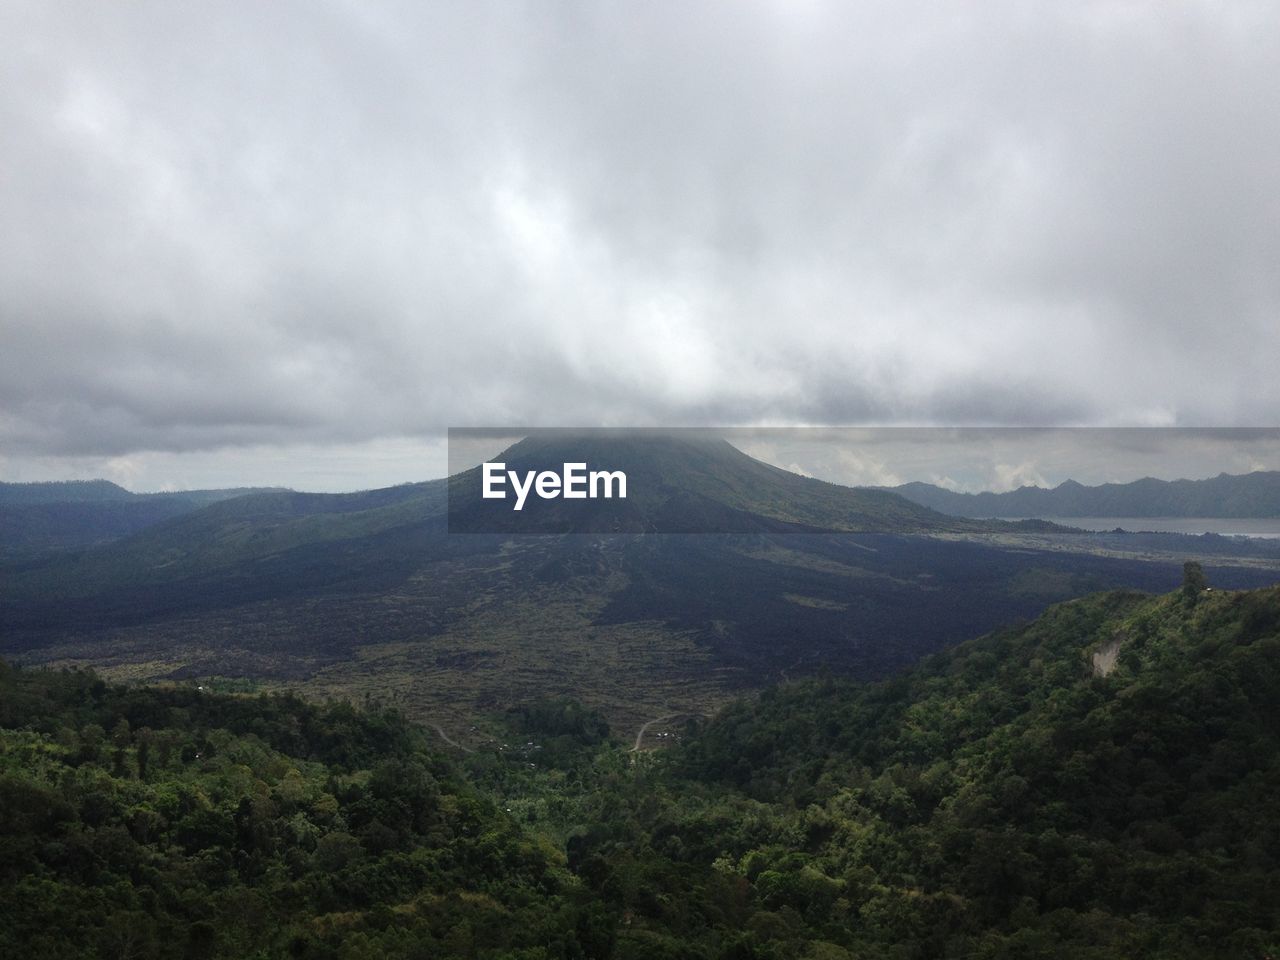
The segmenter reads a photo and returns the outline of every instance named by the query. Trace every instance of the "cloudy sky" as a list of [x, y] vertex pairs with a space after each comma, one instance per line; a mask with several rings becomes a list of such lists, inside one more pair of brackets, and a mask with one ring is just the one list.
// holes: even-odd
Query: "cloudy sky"
[[47, 3], [5, 0], [0, 14], [0, 416], [0, 480], [108, 476], [136, 489], [258, 483], [341, 490], [439, 475], [445, 468], [443, 430], [450, 425], [905, 424], [1275, 426], [1280, 402], [1280, 8], [1274, 2], [1074, 3], [550, 2]]
[[[1243, 474], [1261, 470], [1280, 470], [1280, 428], [1084, 427], [782, 427], [775, 426], [672, 430], [671, 435], [723, 439], [755, 458], [804, 475], [853, 486], [893, 486], [918, 480], [962, 492], [1006, 492], [1022, 486], [1053, 487], [1070, 478], [1089, 485], [1130, 481], [1144, 477], [1202, 479], [1223, 473]], [[491, 428], [451, 428], [448, 433], [448, 474], [457, 473], [501, 457], [502, 452], [526, 434]], [[644, 428], [637, 435], [651, 435]]]

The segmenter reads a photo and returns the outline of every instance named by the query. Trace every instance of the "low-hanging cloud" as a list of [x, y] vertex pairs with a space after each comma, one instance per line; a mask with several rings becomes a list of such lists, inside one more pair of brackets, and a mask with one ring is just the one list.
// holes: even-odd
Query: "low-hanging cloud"
[[898, 423], [1271, 425], [1280, 395], [1273, 367], [1280, 352], [1280, 66], [1280, 13], [1273, 4], [778, 3], [516, 4], [235, 3], [215, 5], [6, 3], [0, 17], [8, 47], [0, 79], [0, 441], [6, 459], [121, 457], [140, 451], [249, 453], [280, 444], [352, 445], [378, 438], [434, 437], [449, 424]]

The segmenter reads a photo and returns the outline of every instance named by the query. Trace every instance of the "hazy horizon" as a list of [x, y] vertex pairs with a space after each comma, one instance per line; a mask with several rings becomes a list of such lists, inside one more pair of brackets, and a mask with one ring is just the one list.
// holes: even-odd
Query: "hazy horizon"
[[[893, 486], [917, 480], [960, 492], [1005, 492], [1023, 486], [1051, 488], [1071, 479], [1089, 486], [1155, 477], [1163, 480], [1211, 478], [1221, 473], [1240, 475], [1262, 470], [1280, 470], [1280, 430], [1025, 428], [724, 428], [725, 438], [750, 456], [800, 474], [851, 486]], [[355, 456], [349, 463], [351, 484], [309, 486], [286, 483], [260, 472], [237, 478], [225, 465], [205, 482], [146, 487], [128, 482], [128, 478], [86, 475], [37, 478], [7, 482], [107, 479], [135, 493], [241, 487], [284, 487], [304, 492], [350, 492], [444, 478], [492, 457], [524, 435], [518, 429], [505, 436], [484, 436], [494, 431], [459, 428], [444, 445], [449, 456], [436, 460], [434, 472], [369, 483], [357, 479], [368, 463]]]

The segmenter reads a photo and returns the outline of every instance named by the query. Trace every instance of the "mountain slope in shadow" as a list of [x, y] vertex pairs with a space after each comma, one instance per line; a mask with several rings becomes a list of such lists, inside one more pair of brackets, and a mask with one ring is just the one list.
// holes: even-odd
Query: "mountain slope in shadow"
[[481, 495], [482, 475], [480, 466], [450, 478], [450, 527], [452, 531], [591, 533], [725, 533], [804, 532], [916, 533], [978, 531], [981, 524], [945, 516], [889, 491], [842, 486], [789, 472], [752, 458], [721, 438], [695, 431], [611, 434], [603, 432], [578, 434], [542, 430], [494, 458], [520, 475], [547, 470], [559, 473], [566, 462], [583, 462], [588, 468], [624, 472], [627, 478], [627, 498], [581, 500], [541, 499], [531, 494], [518, 512], [513, 509], [514, 499], [486, 500]]
[[[1179, 564], [1007, 547], [987, 532], [1003, 527], [952, 521], [889, 493], [851, 490], [788, 474], [725, 447], [650, 442], [585, 449], [557, 443], [516, 447], [504, 454], [512, 465], [568, 459], [633, 470], [638, 494], [628, 516], [643, 528], [678, 504], [706, 528], [728, 516], [743, 523], [723, 533], [450, 534], [447, 512], [451, 479], [344, 495], [264, 493], [228, 500], [161, 523], [133, 537], [74, 556], [6, 566], [0, 579], [0, 651], [29, 662], [90, 663], [135, 680], [220, 675], [295, 682], [338, 696], [389, 695], [417, 715], [476, 712], [551, 693], [570, 693], [626, 719], [667, 703], [691, 710], [778, 678], [829, 671], [866, 677], [883, 676], [920, 656], [1039, 611], [1052, 602], [1111, 586], [1169, 590], [1181, 580]], [[1260, 586], [1275, 581], [1267, 569], [1221, 568], [1210, 572], [1220, 586]], [[813, 532], [821, 523], [859, 525], [862, 532]]]

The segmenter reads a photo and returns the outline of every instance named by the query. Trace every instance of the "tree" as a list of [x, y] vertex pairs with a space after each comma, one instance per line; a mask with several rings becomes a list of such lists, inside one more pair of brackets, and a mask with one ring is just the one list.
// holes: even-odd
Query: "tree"
[[1197, 598], [1209, 585], [1200, 563], [1193, 561], [1186, 561], [1183, 567], [1183, 582], [1181, 590], [1183, 596], [1192, 599]]

